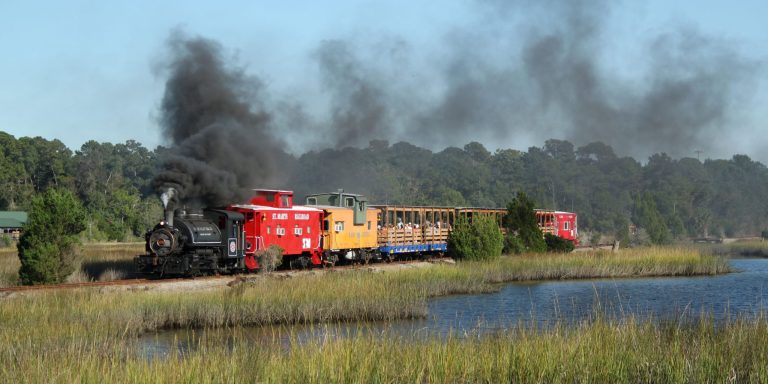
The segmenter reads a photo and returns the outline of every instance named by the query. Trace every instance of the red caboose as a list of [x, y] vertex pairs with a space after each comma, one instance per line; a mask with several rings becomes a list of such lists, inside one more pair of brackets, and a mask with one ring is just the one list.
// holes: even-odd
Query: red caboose
[[544, 234], [549, 233], [563, 238], [572, 241], [574, 245], [578, 245], [577, 216], [575, 213], [559, 211], [545, 210], [539, 210], [535, 210], [538, 225]]
[[284, 249], [283, 260], [295, 266], [307, 267], [309, 264], [320, 265], [322, 252], [321, 237], [322, 210], [308, 207], [293, 205], [293, 191], [259, 189], [247, 204], [230, 205], [229, 209], [244, 214], [245, 250], [245, 265], [250, 271], [259, 268], [258, 263], [254, 254], [273, 245], [278, 245]]

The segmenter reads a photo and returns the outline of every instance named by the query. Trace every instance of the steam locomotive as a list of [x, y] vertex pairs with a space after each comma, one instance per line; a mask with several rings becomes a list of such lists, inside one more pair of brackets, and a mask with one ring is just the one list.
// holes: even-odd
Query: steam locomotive
[[[235, 204], [219, 209], [207, 209], [201, 212], [167, 211], [164, 219], [145, 235], [146, 253], [135, 258], [135, 263], [139, 272], [157, 275], [178, 275], [189, 276], [218, 273], [252, 272], [260, 269], [259, 259], [269, 248], [277, 246], [282, 250], [283, 264], [295, 268], [332, 265], [340, 261], [366, 263], [372, 260], [388, 260], [439, 255], [447, 251], [447, 240], [454, 221], [460, 216], [471, 220], [478, 215], [494, 217], [500, 227], [507, 210], [496, 208], [464, 208], [417, 206], [369, 205], [365, 196], [340, 191], [307, 196], [305, 205], [293, 205], [293, 191], [259, 189], [245, 204]], [[541, 229], [577, 243], [576, 215], [568, 212], [540, 211], [537, 215]]]
[[189, 213], [182, 211], [170, 214], [145, 235], [145, 248], [146, 254], [136, 257], [135, 262], [138, 272], [176, 275], [191, 275], [232, 272], [244, 270], [243, 230], [242, 230], [244, 217], [241, 213], [218, 209], [207, 209], [200, 213]]

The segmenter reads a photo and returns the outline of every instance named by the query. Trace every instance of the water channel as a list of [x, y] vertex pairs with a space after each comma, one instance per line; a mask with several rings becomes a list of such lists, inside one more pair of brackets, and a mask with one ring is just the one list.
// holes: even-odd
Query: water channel
[[[504, 284], [498, 292], [478, 295], [460, 295], [436, 298], [429, 301], [427, 319], [380, 323], [295, 326], [279, 330], [260, 328], [239, 329], [236, 336], [257, 344], [279, 343], [285, 347], [292, 342], [341, 337], [355, 337], [361, 333], [372, 333], [387, 337], [394, 335], [410, 338], [443, 337], [450, 333], [460, 337], [501, 331], [512, 327], [525, 326], [545, 327], [556, 322], [577, 323], [601, 315], [620, 320], [629, 316], [636, 318], [657, 320], [694, 320], [705, 314], [718, 322], [728, 319], [754, 317], [765, 309], [764, 300], [768, 298], [768, 259], [731, 259], [730, 263], [737, 272], [718, 276], [550, 281]], [[194, 348], [194, 339], [203, 333], [226, 340], [233, 338], [231, 330], [209, 330], [203, 331], [175, 330], [144, 336], [139, 342], [141, 353], [152, 359], [166, 355], [175, 348], [182, 350]]]

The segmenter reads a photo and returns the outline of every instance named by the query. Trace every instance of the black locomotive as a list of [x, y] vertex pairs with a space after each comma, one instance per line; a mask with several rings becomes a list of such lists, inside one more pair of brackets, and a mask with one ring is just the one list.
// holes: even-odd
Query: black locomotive
[[179, 211], [174, 213], [166, 212], [166, 218], [145, 234], [146, 246], [146, 254], [135, 257], [135, 263], [139, 272], [160, 275], [183, 275], [187, 276], [199, 274], [226, 273], [244, 269], [244, 244], [243, 225], [244, 217], [241, 213], [218, 209], [207, 209], [201, 212], [189, 213]]

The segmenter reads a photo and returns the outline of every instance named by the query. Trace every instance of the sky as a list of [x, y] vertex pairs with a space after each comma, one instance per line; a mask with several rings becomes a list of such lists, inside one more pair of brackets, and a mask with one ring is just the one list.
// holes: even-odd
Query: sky
[[226, 65], [259, 80], [261, 96], [273, 117], [272, 132], [293, 154], [326, 147], [365, 146], [370, 139], [405, 140], [434, 150], [478, 140], [490, 149], [541, 147], [548, 138], [567, 139], [578, 145], [604, 140], [620, 154], [642, 159], [655, 152], [668, 152], [674, 157], [689, 157], [728, 158], [737, 152], [767, 163], [768, 119], [765, 61], [768, 56], [768, 1], [590, 1], [522, 0], [396, 1], [186, 1], [0, 1], [0, 130], [15, 135], [59, 139], [75, 151], [87, 140], [118, 143], [133, 139], [150, 148], [170, 144], [160, 128], [162, 103], [168, 78], [169, 40], [174, 33], [215, 42]]

